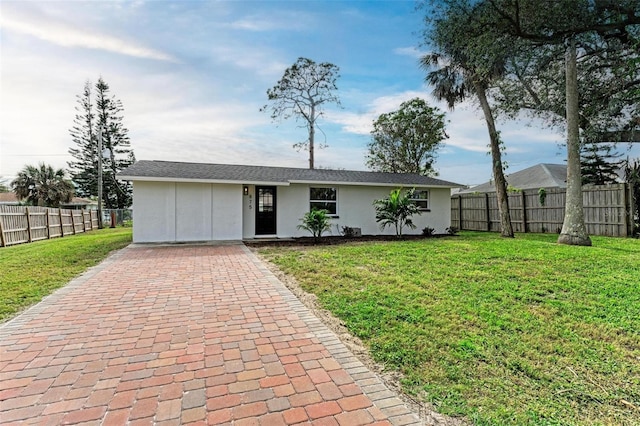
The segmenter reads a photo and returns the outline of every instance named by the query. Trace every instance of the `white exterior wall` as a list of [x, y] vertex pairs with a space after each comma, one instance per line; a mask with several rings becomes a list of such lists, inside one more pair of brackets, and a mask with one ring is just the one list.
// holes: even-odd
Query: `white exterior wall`
[[134, 195], [133, 218], [134, 222], [133, 237], [134, 242], [178, 242], [224, 240], [238, 240], [242, 238], [242, 186], [233, 184], [219, 185], [194, 183], [154, 182], [134, 181]]
[[[342, 226], [359, 227], [364, 235], [388, 234], [395, 235], [395, 228], [387, 228], [382, 232], [375, 220], [374, 200], [387, 197], [393, 187], [360, 186], [348, 185], [333, 185], [337, 190], [337, 211], [338, 217], [331, 219], [332, 226], [330, 231], [323, 235], [340, 235]], [[332, 186], [330, 185], [321, 185], [293, 184], [289, 187], [277, 187], [277, 234], [279, 238], [308, 236], [309, 232], [297, 229], [303, 216], [309, 209], [309, 187]], [[446, 228], [450, 226], [450, 188], [427, 188], [429, 192], [430, 211], [414, 216], [413, 220], [417, 227], [413, 230], [407, 228], [403, 229], [403, 234], [420, 234], [425, 226], [434, 228], [436, 233], [445, 233]], [[253, 230], [244, 229], [250, 231], [251, 235], [245, 234], [245, 238], [251, 238]]]
[[192, 183], [175, 183], [176, 195], [176, 221], [175, 225], [176, 229], [176, 241], [197, 241], [210, 240], [214, 239], [212, 232], [212, 194], [211, 185], [207, 185]]
[[143, 182], [135, 181], [133, 185], [133, 242], [163, 242], [176, 240], [175, 227], [176, 202], [175, 198], [176, 192], [174, 183], [150, 182]]
[[230, 184], [217, 184], [211, 185], [213, 194], [212, 203], [212, 216], [213, 220], [212, 224], [213, 228], [212, 232], [213, 236], [212, 240], [241, 240], [243, 236], [242, 228], [243, 224], [242, 217], [243, 213], [242, 208], [242, 185]]
[[[255, 185], [248, 185], [249, 195], [243, 195], [243, 184], [216, 184], [134, 181], [133, 242], [181, 242], [249, 239], [255, 237]], [[337, 202], [338, 218], [331, 218], [332, 228], [324, 235], [340, 235], [341, 226], [360, 227], [363, 234], [395, 234], [395, 229], [387, 228], [382, 232], [375, 220], [375, 211], [372, 204], [375, 199], [387, 197], [393, 187], [342, 185], [324, 185], [292, 184], [288, 186], [278, 186], [276, 195], [277, 233], [278, 238], [309, 236], [308, 232], [297, 229], [301, 218], [309, 209], [309, 187], [333, 186], [337, 188]], [[424, 226], [434, 228], [436, 233], [446, 233], [445, 229], [450, 226], [450, 188], [428, 188], [430, 211], [414, 216], [415, 230], [404, 228], [403, 234], [420, 234]]]

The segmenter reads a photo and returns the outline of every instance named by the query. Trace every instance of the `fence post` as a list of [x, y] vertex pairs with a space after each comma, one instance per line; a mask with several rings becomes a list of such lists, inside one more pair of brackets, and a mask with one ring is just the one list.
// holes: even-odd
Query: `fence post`
[[5, 245], [6, 247], [6, 243], [4, 234], [3, 219], [4, 216], [0, 215], [0, 246], [4, 247]]
[[458, 200], [459, 224], [459, 229], [462, 230], [464, 229], [463, 225], [463, 221], [462, 206], [463, 205], [462, 200], [462, 195], [458, 195]]
[[33, 242], [32, 241], [31, 229], [30, 216], [29, 208], [27, 207], [25, 208], [26, 214], [27, 224], [28, 242], [29, 243]]
[[46, 214], [45, 212], [46, 218], [45, 222], [46, 224], [46, 231], [47, 239], [50, 239], [50, 222], [49, 218], [50, 208], [46, 208]]
[[71, 214], [70, 213], [71, 219], [71, 221], [73, 233], [74, 236], [76, 233], [75, 224], [74, 213], [73, 215], [73, 210], [70, 210]]
[[84, 232], [87, 232], [87, 229], [85, 217], [85, 210], [83, 209], [81, 209], [81, 213], [82, 219], [83, 228]]
[[62, 208], [59, 208], [58, 211], [59, 215], [60, 227], [60, 231], [61, 237], [64, 237], [64, 224], [63, 219]]
[[635, 216], [636, 206], [640, 201], [635, 199], [634, 194], [634, 189], [633, 184], [629, 183], [625, 183], [625, 197], [627, 200], [624, 205], [628, 205], [628, 208], [626, 217], [627, 225], [627, 236], [633, 236], [635, 229]]
[[523, 232], [526, 233], [528, 232], [527, 217], [527, 216], [526, 195], [524, 190], [521, 191], [522, 207], [523, 227]]
[[487, 224], [487, 231], [491, 231], [491, 222], [489, 206], [489, 194], [487, 193], [485, 193], [485, 208]]

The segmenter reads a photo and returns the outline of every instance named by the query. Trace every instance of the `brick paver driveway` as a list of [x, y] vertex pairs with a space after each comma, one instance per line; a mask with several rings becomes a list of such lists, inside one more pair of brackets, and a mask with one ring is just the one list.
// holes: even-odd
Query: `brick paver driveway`
[[160, 246], [129, 246], [18, 317], [0, 327], [0, 424], [35, 424], [215, 424], [219, 423], [273, 425], [303, 423], [344, 425], [377, 424], [418, 424], [417, 417], [340, 343], [338, 339], [290, 293], [243, 244], [229, 245]]

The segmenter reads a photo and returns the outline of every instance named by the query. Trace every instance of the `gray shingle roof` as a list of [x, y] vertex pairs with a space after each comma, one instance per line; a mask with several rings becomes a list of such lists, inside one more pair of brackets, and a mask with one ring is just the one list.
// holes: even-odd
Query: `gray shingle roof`
[[[562, 164], [538, 164], [526, 169], [506, 175], [506, 179], [508, 186], [522, 190], [528, 189], [549, 188], [566, 188], [567, 166]], [[495, 192], [495, 181], [490, 181], [458, 192], [461, 193], [486, 193]]]
[[233, 182], [249, 184], [256, 183], [262, 184], [287, 185], [291, 183], [315, 182], [320, 183], [340, 183], [362, 185], [372, 185], [377, 184], [388, 185], [437, 187], [459, 187], [459, 184], [416, 174], [403, 174], [357, 171], [320, 169], [311, 169], [221, 164], [214, 164], [140, 160], [117, 175], [120, 180], [176, 181]]

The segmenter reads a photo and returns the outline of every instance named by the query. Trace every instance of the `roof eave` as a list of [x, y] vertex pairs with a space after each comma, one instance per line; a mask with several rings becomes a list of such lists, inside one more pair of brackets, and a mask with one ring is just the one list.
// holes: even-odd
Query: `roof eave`
[[342, 185], [365, 186], [374, 186], [397, 187], [417, 187], [440, 188], [450, 188], [454, 186], [443, 185], [439, 185], [423, 183], [403, 183], [395, 182], [397, 183], [383, 182], [362, 182], [340, 181], [334, 181], [326, 180], [328, 181], [316, 180], [290, 180], [289, 182], [292, 184], [305, 184], [328, 185]]
[[253, 185], [276, 186], [289, 186], [289, 182], [277, 181], [263, 181], [220, 179], [208, 179], [186, 178], [163, 177], [143, 176], [134, 176], [118, 175], [117, 180], [126, 181], [157, 182], [168, 182], [191, 183], [203, 183], [222, 184]]
[[455, 185], [445, 185], [421, 183], [416, 183], [362, 182], [338, 181], [332, 180], [300, 180], [278, 181], [243, 180], [223, 179], [208, 179], [186, 178], [143, 176], [117, 175], [117, 179], [122, 181], [161, 182], [201, 183], [251, 185], [276, 186], [290, 186], [290, 184], [330, 185], [338, 185], [392, 187], [410, 187], [433, 188], [451, 188]]

